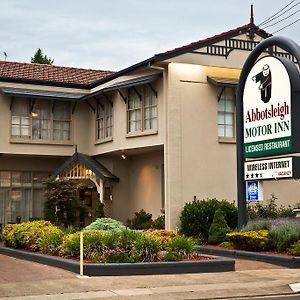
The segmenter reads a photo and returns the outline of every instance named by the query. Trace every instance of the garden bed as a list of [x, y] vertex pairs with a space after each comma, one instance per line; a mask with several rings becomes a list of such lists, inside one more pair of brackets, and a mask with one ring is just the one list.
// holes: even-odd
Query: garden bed
[[[235, 271], [235, 262], [233, 259], [204, 256], [205, 260], [189, 260], [173, 262], [161, 262], [117, 263], [88, 263], [84, 264], [84, 275], [91, 276], [105, 276], [144, 275], [167, 274], [196, 273], [221, 272]], [[80, 262], [70, 259], [37, 253], [16, 249], [14, 249], [2, 246], [0, 249], [0, 253], [9, 256], [17, 258], [57, 267], [79, 274]]]
[[295, 256], [283, 254], [276, 254], [264, 252], [259, 252], [240, 250], [223, 248], [214, 246], [197, 246], [197, 250], [201, 253], [209, 255], [214, 255], [228, 257], [233, 258], [237, 258], [253, 260], [260, 261], [277, 265], [283, 266], [289, 268], [300, 268], [300, 256]]

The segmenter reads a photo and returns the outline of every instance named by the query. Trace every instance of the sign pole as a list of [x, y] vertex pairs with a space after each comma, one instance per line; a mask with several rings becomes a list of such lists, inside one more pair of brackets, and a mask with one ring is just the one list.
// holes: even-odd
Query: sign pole
[[239, 84], [237, 93], [236, 114], [236, 136], [237, 158], [237, 185], [238, 219], [238, 228], [240, 228], [245, 225], [246, 225], [247, 221], [246, 193], [246, 187], [244, 179], [244, 165], [243, 142], [244, 138], [243, 113], [243, 91]]

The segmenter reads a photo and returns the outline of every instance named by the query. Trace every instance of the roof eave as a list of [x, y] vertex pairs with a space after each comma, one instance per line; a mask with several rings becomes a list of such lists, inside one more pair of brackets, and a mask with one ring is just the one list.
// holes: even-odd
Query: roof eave
[[4, 77], [0, 77], [0, 82], [7, 82], [25, 84], [40, 85], [49, 86], [62, 87], [66, 88], [85, 89], [87, 90], [90, 89], [89, 84], [68, 83], [51, 81], [37, 80], [28, 79], [16, 78]]
[[200, 47], [205, 47], [210, 45], [214, 43], [220, 42], [226, 38], [231, 38], [236, 36], [247, 32], [252, 29], [255, 30], [255, 33], [264, 38], [270, 37], [271, 35], [264, 31], [260, 29], [260, 28], [253, 24], [249, 24], [248, 26], [245, 26], [239, 30], [234, 31], [226, 34], [215, 37], [217, 38], [212, 38], [206, 41], [200, 42], [193, 45], [187, 46], [181, 49], [176, 50], [175, 48], [171, 53], [161, 54], [156, 54], [154, 57], [155, 62], [160, 62], [186, 53], [197, 49]]
[[102, 79], [98, 80], [94, 82], [89, 85], [90, 88], [94, 88], [100, 85], [110, 81], [128, 73], [132, 71], [136, 71], [137, 70], [142, 69], [150, 65], [154, 62], [154, 58], [156, 58], [154, 56], [145, 60], [126, 68], [116, 72]]

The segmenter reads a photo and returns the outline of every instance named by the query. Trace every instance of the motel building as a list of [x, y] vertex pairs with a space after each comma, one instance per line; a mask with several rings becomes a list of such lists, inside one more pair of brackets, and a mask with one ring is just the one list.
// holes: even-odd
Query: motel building
[[[235, 111], [236, 91], [241, 69], [251, 50], [270, 35], [255, 25], [253, 21], [238, 28], [162, 53], [117, 72], [84, 69], [25, 63], [0, 61], [0, 221], [2, 225], [16, 221], [17, 215], [24, 221], [43, 217], [44, 198], [42, 181], [50, 176], [75, 180], [81, 183], [80, 200], [91, 209], [84, 219], [85, 225], [90, 222], [90, 216], [97, 200], [103, 202], [106, 215], [122, 221], [132, 218], [134, 213], [142, 209], [156, 217], [164, 211], [166, 218], [166, 228], [174, 228], [179, 225], [179, 214], [187, 201], [214, 197], [232, 202], [236, 201], [236, 162]], [[292, 180], [270, 180], [263, 183], [263, 198], [268, 199], [273, 192], [278, 199], [278, 204], [291, 205], [299, 202], [299, 182]], [[277, 47], [272, 54], [277, 56], [288, 56]]]

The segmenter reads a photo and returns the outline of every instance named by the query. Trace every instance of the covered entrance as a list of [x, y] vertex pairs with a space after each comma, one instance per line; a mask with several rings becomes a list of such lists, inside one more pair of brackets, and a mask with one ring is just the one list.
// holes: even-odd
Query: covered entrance
[[80, 153], [76, 151], [73, 156], [66, 160], [53, 174], [53, 177], [71, 180], [75, 180], [79, 183], [78, 195], [84, 209], [81, 209], [79, 213], [78, 220], [80, 227], [85, 226], [91, 223], [97, 206], [97, 201], [99, 201], [103, 206], [105, 216], [112, 216], [113, 186], [114, 182], [119, 182], [119, 178], [114, 175], [105, 167], [95, 159], [85, 154]]

